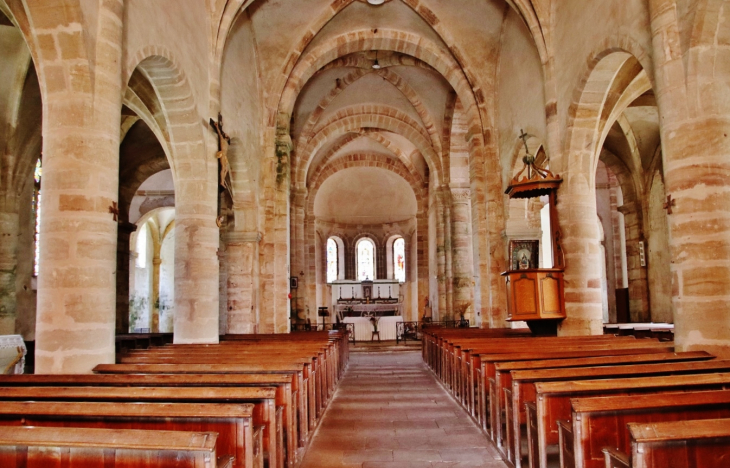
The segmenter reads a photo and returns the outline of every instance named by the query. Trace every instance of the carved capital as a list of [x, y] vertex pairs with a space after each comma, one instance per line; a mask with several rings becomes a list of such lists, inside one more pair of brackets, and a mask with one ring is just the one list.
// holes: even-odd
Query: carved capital
[[451, 191], [452, 198], [455, 203], [467, 203], [471, 198], [471, 190], [462, 188], [452, 188]]
[[257, 243], [261, 241], [262, 237], [262, 233], [257, 231], [232, 231], [226, 233], [225, 238], [225, 242], [227, 246], [234, 245], [239, 245], [247, 243]]

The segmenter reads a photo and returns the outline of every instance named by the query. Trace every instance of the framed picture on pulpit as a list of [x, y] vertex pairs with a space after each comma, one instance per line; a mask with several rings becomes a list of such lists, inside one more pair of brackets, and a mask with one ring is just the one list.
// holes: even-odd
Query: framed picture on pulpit
[[511, 264], [512, 271], [528, 269], [535, 269], [539, 268], [539, 240], [511, 240], [509, 248], [509, 253]]

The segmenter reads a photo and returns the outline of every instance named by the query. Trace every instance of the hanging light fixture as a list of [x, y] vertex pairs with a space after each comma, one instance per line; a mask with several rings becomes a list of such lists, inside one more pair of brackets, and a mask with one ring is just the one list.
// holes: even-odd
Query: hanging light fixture
[[376, 6], [381, 5], [386, 2], [384, 1], [386, 0], [367, 0], [367, 2], [368, 4]]
[[381, 68], [381, 66], [379, 63], [377, 56], [378, 52], [376, 51], [375, 59], [372, 65], [372, 68], [376, 70]]

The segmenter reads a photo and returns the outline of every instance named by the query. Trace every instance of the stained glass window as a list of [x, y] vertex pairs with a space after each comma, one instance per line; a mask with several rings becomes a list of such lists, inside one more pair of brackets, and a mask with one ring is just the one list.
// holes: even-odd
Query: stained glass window
[[337, 244], [334, 239], [330, 238], [327, 242], [327, 282], [331, 283], [337, 280], [338, 276], [338, 251]]
[[394, 264], [393, 266], [394, 278], [400, 282], [405, 282], [405, 242], [403, 238], [397, 238], [393, 244], [393, 256]]
[[362, 239], [358, 244], [357, 251], [358, 280], [361, 281], [375, 279], [375, 264], [374, 260], [375, 252], [375, 244], [369, 239]]
[[39, 264], [40, 228], [41, 206], [41, 188], [42, 166], [41, 160], [39, 157], [34, 172], [34, 179], [35, 185], [32, 210], [33, 209], [35, 222], [34, 243], [34, 252], [33, 275], [38, 277], [39, 269]]

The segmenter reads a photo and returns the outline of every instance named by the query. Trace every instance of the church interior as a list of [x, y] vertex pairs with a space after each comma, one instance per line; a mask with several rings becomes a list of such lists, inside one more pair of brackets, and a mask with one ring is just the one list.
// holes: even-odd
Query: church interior
[[[257, 351], [272, 354], [279, 373], [308, 358], [292, 411], [285, 414], [277, 463], [299, 466], [298, 448], [305, 448], [333, 396], [360, 377], [399, 368], [415, 386], [434, 379], [493, 443], [460, 465], [402, 464], [391, 452], [393, 466], [549, 466], [538, 455], [520, 458], [519, 436], [488, 416], [489, 390], [476, 381], [478, 353], [509, 348], [536, 333], [528, 347], [562, 345], [553, 357], [597, 359], [608, 338], [646, 340], [627, 347], [636, 353], [687, 353], [718, 373], [730, 352], [730, 37], [729, 0], [0, 0], [0, 335], [19, 335], [36, 375], [91, 377], [114, 365], [171, 365], [185, 354], [199, 354], [190, 364], [240, 365]], [[423, 374], [401, 369], [407, 357], [380, 366], [350, 342], [400, 340], [408, 337], [420, 339]], [[167, 343], [149, 348], [149, 356], [119, 353], [136, 336], [159, 337]], [[259, 434], [267, 450], [260, 463], [273, 467], [273, 432]], [[388, 466], [384, 461], [351, 459], [330, 466]], [[512, 411], [518, 435], [526, 417], [521, 399]], [[255, 453], [229, 460], [232, 466], [257, 466]], [[613, 336], [620, 323], [634, 336]], [[329, 466], [325, 461], [305, 461], [302, 466]], [[575, 466], [600, 466], [576, 457]], [[319, 382], [307, 391], [306, 374]]]

